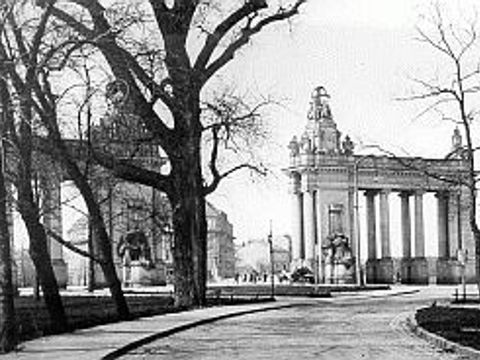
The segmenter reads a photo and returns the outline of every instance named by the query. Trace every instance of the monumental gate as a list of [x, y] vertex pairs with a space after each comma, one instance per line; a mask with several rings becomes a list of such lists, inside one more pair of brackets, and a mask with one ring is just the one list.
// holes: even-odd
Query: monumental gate
[[[457, 128], [452, 137], [452, 151], [444, 159], [428, 159], [416, 157], [399, 157], [355, 154], [353, 143], [348, 136], [342, 137], [333, 119], [329, 103], [329, 96], [323, 87], [318, 87], [313, 92], [305, 130], [300, 138], [294, 137], [289, 144], [290, 154], [290, 165], [285, 170], [291, 180], [292, 216], [292, 269], [306, 267], [313, 271], [319, 283], [345, 283], [366, 278], [368, 283], [454, 283], [459, 281], [464, 262], [457, 255], [467, 253], [469, 258], [466, 264], [467, 279], [474, 279], [474, 240], [468, 221], [469, 200], [467, 188], [461, 185], [467, 171], [460, 132]], [[425, 220], [424, 201], [426, 193], [435, 193], [437, 203], [435, 212], [438, 238], [433, 240], [438, 248], [438, 258], [426, 257], [425, 246], [433, 242], [425, 237]], [[395, 194], [400, 197], [400, 224], [402, 244], [402, 257], [393, 257], [391, 251], [391, 210], [389, 201]], [[358, 243], [362, 245], [359, 222], [359, 195], [365, 196], [367, 259], [361, 259]]]

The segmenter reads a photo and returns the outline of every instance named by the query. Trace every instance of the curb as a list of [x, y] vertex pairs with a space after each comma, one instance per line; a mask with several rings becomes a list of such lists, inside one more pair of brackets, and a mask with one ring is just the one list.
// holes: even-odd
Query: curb
[[452, 352], [457, 353], [461, 355], [472, 356], [473, 358], [480, 359], [480, 351], [454, 342], [446, 339], [440, 336], [430, 332], [419, 326], [415, 318], [415, 314], [411, 314], [406, 317], [405, 322], [405, 327], [413, 333], [427, 342], [431, 343], [447, 352]]
[[156, 340], [203, 325], [226, 319], [232, 318], [244, 315], [292, 307], [298, 306], [301, 304], [285, 304], [283, 305], [275, 305], [267, 307], [245, 310], [224, 314], [186, 323], [185, 324], [173, 327], [167, 330], [152, 334], [127, 344], [112, 351], [103, 356], [101, 359], [106, 360], [112, 360], [124, 355], [133, 350], [144, 345]]

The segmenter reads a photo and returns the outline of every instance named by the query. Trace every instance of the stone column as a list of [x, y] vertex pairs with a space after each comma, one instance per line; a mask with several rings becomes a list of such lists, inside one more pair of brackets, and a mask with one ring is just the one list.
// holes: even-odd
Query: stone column
[[409, 199], [410, 193], [406, 192], [401, 192], [399, 195], [401, 199], [401, 222], [402, 244], [402, 254], [404, 259], [411, 259], [411, 219], [410, 212]]
[[459, 233], [459, 209], [460, 201], [459, 197], [460, 195], [458, 191], [454, 191], [449, 193], [448, 207], [448, 231], [450, 258], [456, 258], [457, 254], [457, 250], [460, 248], [459, 239], [460, 238]]
[[381, 253], [382, 259], [389, 258], [391, 257], [390, 248], [390, 226], [389, 219], [390, 221], [389, 212], [389, 202], [388, 198], [389, 192], [388, 190], [382, 190], [380, 193], [380, 224], [381, 246]]
[[303, 214], [302, 195], [300, 191], [300, 180], [297, 174], [291, 174], [291, 199], [292, 203], [291, 212], [292, 240], [292, 272], [296, 268], [300, 266], [302, 258], [303, 229]]
[[411, 193], [407, 191], [402, 191], [399, 195], [401, 199], [401, 223], [402, 245], [402, 256], [400, 268], [400, 279], [402, 283], [410, 283], [411, 281], [412, 268], [411, 261], [412, 263], [411, 234], [411, 229], [410, 198]]
[[415, 257], [419, 258], [420, 256], [421, 258], [425, 257], [425, 238], [424, 227], [423, 204], [423, 192], [417, 190], [414, 197], [415, 219]]
[[317, 189], [315, 193], [315, 204], [316, 226], [316, 259], [318, 266], [318, 277], [319, 283], [324, 283], [324, 274], [322, 250], [323, 241], [322, 224], [323, 219], [322, 218], [322, 213], [323, 215], [322, 208], [323, 208], [321, 196], [321, 191]]
[[376, 192], [370, 191], [365, 192], [366, 200], [366, 204], [367, 226], [368, 250], [368, 260], [377, 260], [376, 237], [376, 219], [375, 204], [375, 200]]
[[437, 211], [438, 234], [438, 258], [449, 258], [449, 248], [448, 225], [448, 194], [443, 192], [436, 193], [437, 203], [438, 213]]
[[303, 193], [303, 211], [304, 217], [303, 221], [304, 243], [305, 249], [304, 247], [306, 265], [311, 269], [314, 269], [315, 255], [315, 222], [314, 199], [314, 193], [312, 190], [308, 190]]

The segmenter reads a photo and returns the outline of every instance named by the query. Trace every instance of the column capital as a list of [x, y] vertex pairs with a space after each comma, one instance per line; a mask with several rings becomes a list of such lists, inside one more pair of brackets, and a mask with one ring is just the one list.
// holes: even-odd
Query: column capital
[[426, 190], [422, 189], [417, 189], [413, 191], [414, 195], [417, 196], [423, 196], [426, 192]]
[[312, 171], [308, 171], [301, 174], [300, 187], [301, 192], [312, 192], [315, 190], [314, 183], [314, 177]]
[[435, 197], [439, 199], [448, 199], [450, 196], [450, 192], [447, 190], [442, 190], [435, 192]]
[[368, 197], [372, 197], [376, 196], [379, 192], [379, 190], [369, 189], [364, 192], [364, 196]]
[[295, 172], [292, 172], [290, 175], [289, 189], [289, 193], [294, 194], [299, 194], [301, 191], [301, 183], [300, 174]]
[[398, 196], [401, 198], [408, 198], [413, 195], [413, 192], [410, 190], [403, 190], [398, 193]]

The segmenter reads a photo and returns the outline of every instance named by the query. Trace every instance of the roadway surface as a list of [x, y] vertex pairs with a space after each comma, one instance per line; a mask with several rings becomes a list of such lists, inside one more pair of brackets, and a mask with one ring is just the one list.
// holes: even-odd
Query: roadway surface
[[444, 351], [411, 334], [403, 325], [406, 315], [419, 307], [429, 305], [435, 300], [440, 304], [442, 297], [451, 295], [451, 289], [433, 288], [424, 288], [418, 291], [393, 295], [379, 292], [371, 294], [337, 294], [333, 299], [297, 299], [293, 307], [236, 317], [201, 326], [160, 339], [132, 351], [120, 359], [128, 360], [173, 359], [177, 360], [198, 359], [206, 360], [233, 359], [270, 359], [274, 360], [345, 359], [411, 360], [430, 359], [447, 360], [472, 358]]

